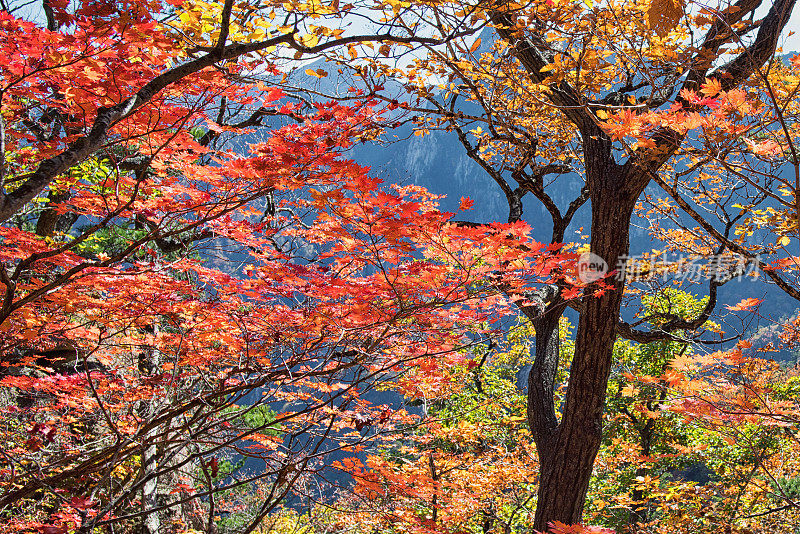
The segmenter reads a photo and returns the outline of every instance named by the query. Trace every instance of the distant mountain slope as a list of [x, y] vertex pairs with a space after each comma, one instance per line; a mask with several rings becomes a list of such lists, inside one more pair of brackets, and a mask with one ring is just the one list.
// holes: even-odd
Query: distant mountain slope
[[[465, 196], [475, 200], [474, 210], [457, 214], [456, 218], [478, 222], [507, 221], [508, 206], [500, 189], [483, 169], [468, 157], [455, 134], [437, 131], [424, 136], [414, 136], [409, 128], [402, 128], [396, 132], [388, 132], [393, 141], [383, 144], [361, 144], [351, 152], [355, 160], [372, 168], [373, 175], [381, 177], [387, 183], [411, 183], [425, 187], [434, 193], [448, 195], [441, 202], [443, 210], [457, 212], [460, 197]], [[750, 296], [766, 299], [761, 312], [775, 320], [797, 313], [798, 303], [773, 285], [749, 279], [731, 281], [719, 290], [717, 311], [724, 313], [725, 307]], [[543, 206], [535, 199], [528, 196], [525, 200], [524, 218], [532, 227], [536, 240], [547, 241], [550, 237], [550, 218]], [[563, 175], [551, 187], [549, 193], [561, 205], [565, 205], [580, 189], [582, 181], [578, 176]], [[642, 220], [632, 228], [630, 250], [633, 255], [659, 247], [648, 235], [646, 221]], [[566, 235], [567, 240], [581, 241], [578, 229], [584, 227], [586, 234], [590, 225], [589, 207], [583, 206]], [[774, 329], [768, 328], [768, 323], [762, 322], [759, 334], [766, 339], [775, 337]], [[660, 189], [654, 185], [647, 189], [648, 194], [660, 195]], [[775, 353], [776, 358], [786, 359], [795, 357], [789, 354]], [[697, 286], [697, 293], [702, 296], [707, 290], [706, 286]], [[629, 318], [631, 312], [622, 312]]]
[[[380, 142], [361, 144], [352, 149], [352, 156], [358, 163], [371, 167], [373, 175], [380, 177], [387, 183], [414, 184], [425, 187], [434, 193], [446, 195], [441, 201], [441, 209], [457, 213], [460, 198], [464, 196], [475, 200], [474, 210], [456, 214], [457, 219], [479, 222], [506, 221], [508, 217], [508, 208], [505, 197], [499, 187], [480, 166], [470, 159], [454, 133], [436, 131], [424, 136], [414, 136], [411, 126], [403, 126], [387, 133]], [[763, 298], [767, 304], [761, 311], [775, 319], [795, 314], [799, 304], [771, 284], [747, 279], [730, 282], [720, 289], [718, 311], [725, 312], [724, 305], [729, 305], [749, 296]], [[297, 87], [315, 87], [322, 92], [341, 93], [348, 88], [337, 74], [337, 67], [318, 63], [297, 70], [289, 77]], [[528, 195], [524, 200], [524, 220], [532, 226], [536, 240], [546, 241], [550, 239], [551, 226], [549, 214], [537, 200]], [[548, 188], [548, 192], [560, 206], [565, 207], [578, 192], [582, 184], [582, 177], [575, 175], [562, 175]], [[647, 221], [641, 220], [634, 223], [631, 229], [630, 255], [635, 255], [659, 246], [653, 242], [647, 230]], [[588, 204], [579, 211], [565, 237], [567, 241], [583, 241], [580, 234], [587, 234], [591, 222]], [[305, 74], [305, 68], [326, 70], [330, 75], [321, 79]], [[491, 42], [491, 35], [481, 35], [482, 43], [479, 50], [488, 48]], [[653, 183], [645, 193], [657, 196], [664, 194]], [[708, 288], [698, 285], [697, 293], [703, 295]], [[790, 52], [784, 58], [796, 55]]]

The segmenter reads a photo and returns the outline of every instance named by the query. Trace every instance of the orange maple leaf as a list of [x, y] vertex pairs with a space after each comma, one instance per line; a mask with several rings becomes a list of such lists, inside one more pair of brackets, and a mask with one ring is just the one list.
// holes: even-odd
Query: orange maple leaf
[[748, 310], [760, 304], [764, 300], [750, 297], [742, 300], [734, 306], [726, 306], [727, 309], [733, 311], [741, 311]]
[[715, 96], [719, 94], [722, 90], [722, 86], [719, 80], [706, 78], [705, 83], [701, 85], [700, 92], [705, 96], [710, 98]]
[[782, 147], [775, 141], [770, 139], [759, 142], [756, 142], [745, 137], [745, 142], [748, 146], [748, 147], [754, 154], [764, 156], [776, 156], [782, 153], [783, 151]]

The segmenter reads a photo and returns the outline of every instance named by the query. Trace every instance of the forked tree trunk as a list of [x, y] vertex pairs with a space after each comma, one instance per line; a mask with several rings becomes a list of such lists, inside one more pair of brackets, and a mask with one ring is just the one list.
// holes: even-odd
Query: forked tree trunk
[[[601, 443], [603, 410], [615, 339], [624, 282], [615, 277], [604, 280], [613, 287], [601, 296], [586, 296], [578, 324], [575, 352], [570, 370], [569, 382], [560, 423], [550, 412], [552, 404], [552, 384], [542, 387], [549, 377], [534, 365], [529, 383], [529, 420], [537, 446], [541, 467], [534, 529], [545, 532], [552, 520], [569, 524], [580, 523], [594, 462]], [[602, 171], [589, 175], [592, 197], [592, 224], [591, 251], [605, 260], [611, 270], [615, 269], [618, 259], [628, 254], [630, 222], [635, 202], [643, 188], [644, 180], [624, 180], [622, 169], [608, 159], [597, 162], [595, 169]], [[535, 361], [547, 362], [558, 349], [557, 329], [544, 318], [542, 326], [550, 326], [542, 331], [549, 339], [541, 339], [537, 328], [537, 353]]]

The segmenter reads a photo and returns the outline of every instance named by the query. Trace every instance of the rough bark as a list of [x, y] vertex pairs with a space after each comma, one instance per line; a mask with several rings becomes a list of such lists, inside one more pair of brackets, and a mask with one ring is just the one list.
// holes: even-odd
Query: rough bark
[[528, 386], [527, 419], [537, 445], [541, 447], [540, 441], [545, 441], [556, 430], [558, 423], [555, 412], [554, 397], [555, 378], [559, 362], [560, 344], [558, 325], [562, 310], [557, 307], [550, 307], [540, 316], [532, 321], [536, 333], [535, 342], [535, 358], [528, 377]]
[[[556, 428], [539, 436], [537, 442], [541, 465], [540, 486], [534, 528], [545, 532], [549, 522], [556, 520], [569, 524], [581, 523], [585, 497], [602, 436], [602, 419], [607, 383], [612, 363], [613, 345], [616, 338], [616, 324], [621, 304], [623, 284], [622, 280], [607, 280], [614, 288], [599, 297], [587, 297], [578, 323], [575, 354], [571, 365], [569, 383], [563, 407], [562, 419]], [[588, 173], [592, 202], [592, 228], [591, 251], [605, 260], [613, 270], [618, 258], [628, 253], [630, 222], [634, 204], [646, 181], [640, 176], [626, 176], [614, 162], [607, 151], [592, 154], [588, 154], [593, 160]]]

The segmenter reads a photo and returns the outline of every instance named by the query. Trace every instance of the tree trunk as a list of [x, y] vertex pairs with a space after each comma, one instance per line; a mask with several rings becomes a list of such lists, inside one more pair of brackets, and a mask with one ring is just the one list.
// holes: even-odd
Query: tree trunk
[[[603, 409], [624, 285], [624, 281], [614, 277], [604, 280], [613, 288], [600, 296], [586, 296], [578, 325], [575, 352], [570, 371], [569, 382], [560, 423], [549, 432], [545, 426], [532, 427], [537, 445], [541, 467], [534, 529], [546, 532], [551, 521], [558, 521], [568, 524], [580, 523], [593, 465], [601, 443]], [[634, 205], [646, 180], [632, 180], [609, 158], [600, 157], [593, 169], [587, 169], [592, 201], [592, 218], [591, 251], [605, 260], [611, 270], [616, 268], [618, 259], [628, 254], [630, 220]], [[550, 417], [546, 412], [529, 414], [529, 420], [542, 420]], [[540, 411], [541, 407], [529, 406], [529, 410]]]
[[[644, 490], [640, 487], [636, 487], [632, 493], [632, 499], [634, 503], [629, 515], [628, 524], [631, 531], [634, 531], [637, 522], [645, 522], [647, 518], [647, 507], [644, 502], [645, 494]], [[652, 442], [655, 429], [655, 419], [648, 419], [647, 422], [640, 431], [640, 446], [642, 450], [642, 455], [646, 457], [650, 456]], [[644, 477], [650, 474], [650, 467], [639, 466], [635, 472], [635, 477]]]
[[[141, 509], [146, 512], [142, 518], [139, 530], [140, 534], [158, 534], [162, 529], [160, 514], [157, 509], [160, 504], [158, 489], [159, 479], [155, 474], [160, 468], [160, 450], [156, 440], [159, 432], [158, 426], [148, 432], [143, 445], [141, 460], [140, 478], [147, 479], [142, 486], [141, 493]], [[151, 375], [157, 372], [161, 366], [161, 352], [156, 348], [147, 347], [139, 356], [139, 370], [144, 375]], [[148, 402], [142, 400], [139, 409], [139, 415], [144, 420], [149, 420], [154, 408], [155, 399]], [[153, 335], [157, 337], [159, 333], [158, 319], [155, 319], [152, 329]]]
[[60, 214], [57, 209], [57, 205], [69, 199], [70, 195], [69, 191], [51, 191], [48, 196], [48, 201], [45, 207], [37, 219], [36, 230], [36, 234], [43, 237], [52, 237], [56, 231], [67, 233], [78, 219], [78, 215], [73, 213], [66, 213]]
[[564, 307], [559, 305], [560, 309], [549, 306], [541, 316], [531, 320], [535, 330], [535, 359], [528, 376], [527, 419], [538, 448], [540, 436], [544, 441], [556, 430], [558, 424], [553, 400], [554, 396], [555, 379], [560, 355], [560, 344], [558, 324]]

